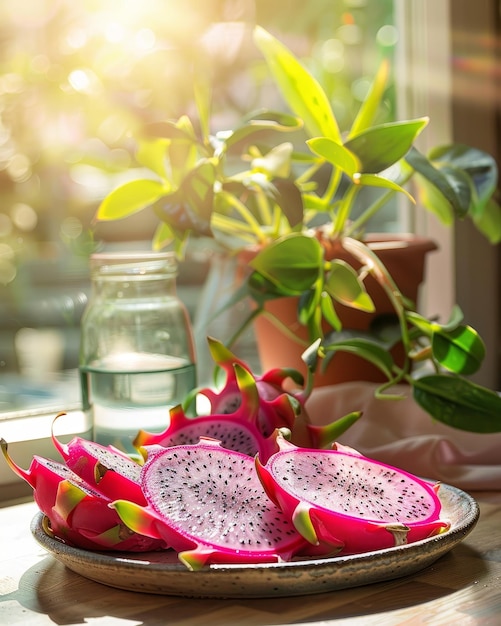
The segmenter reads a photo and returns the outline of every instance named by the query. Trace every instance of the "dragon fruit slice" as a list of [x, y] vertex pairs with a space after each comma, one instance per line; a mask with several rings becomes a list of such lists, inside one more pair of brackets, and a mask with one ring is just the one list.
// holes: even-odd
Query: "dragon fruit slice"
[[2, 439], [0, 445], [4, 456], [11, 469], [33, 488], [34, 499], [44, 516], [44, 528], [48, 535], [58, 538], [68, 544], [89, 550], [124, 551], [144, 552], [167, 547], [163, 541], [136, 534], [123, 524], [118, 515], [110, 506], [111, 500], [100, 494], [64, 464], [38, 456], [34, 456], [28, 470], [24, 470], [15, 463], [8, 453], [8, 444]]
[[218, 441], [203, 437], [198, 444], [178, 446], [155, 452], [145, 464], [142, 471], [142, 486], [148, 502], [147, 508], [121, 499], [113, 504], [124, 523], [135, 532], [163, 540], [177, 551], [180, 561], [192, 570], [197, 570], [209, 563], [250, 563], [288, 560], [305, 546], [306, 542], [297, 532], [288, 517], [284, 515], [266, 495], [256, 473], [254, 459], [244, 454], [223, 448]]
[[279, 434], [277, 439], [280, 450], [269, 458], [265, 466], [256, 458], [257, 472], [268, 495], [292, 520], [297, 530], [312, 544], [337, 547], [339, 554], [351, 554], [396, 546], [424, 539], [447, 529], [450, 525], [440, 518], [441, 504], [437, 494], [438, 488], [404, 471], [364, 457], [352, 449], [341, 446], [337, 449], [322, 450], [300, 448], [287, 441]]
[[[112, 500], [125, 497], [140, 504], [145, 504], [145, 499], [139, 483], [141, 469], [141, 465], [125, 453], [112, 446], [105, 446], [76, 436], [67, 444], [61, 444], [52, 431], [52, 440], [56, 448], [63, 458], [69, 468], [95, 489]], [[61, 413], [55, 418], [54, 422], [65, 414]]]
[[198, 442], [201, 436], [219, 440], [223, 447], [246, 454], [253, 457], [257, 454], [262, 458], [267, 459], [271, 453], [277, 451], [276, 439], [273, 433], [270, 437], [265, 437], [255, 424], [260, 406], [260, 401], [256, 384], [251, 374], [237, 363], [234, 367], [235, 371], [235, 380], [238, 386], [241, 401], [234, 413], [221, 415], [213, 414], [193, 418], [187, 417], [181, 406], [176, 406], [170, 410], [170, 423], [162, 433], [152, 433], [140, 430], [133, 443], [138, 450], [146, 446], [158, 445], [168, 447], [184, 444], [193, 444]]

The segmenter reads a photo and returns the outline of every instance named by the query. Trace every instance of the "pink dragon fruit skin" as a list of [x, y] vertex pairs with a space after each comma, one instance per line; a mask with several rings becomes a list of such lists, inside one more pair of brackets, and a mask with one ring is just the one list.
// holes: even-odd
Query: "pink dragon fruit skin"
[[245, 362], [238, 358], [219, 341], [209, 337], [208, 341], [211, 354], [216, 364], [225, 371], [226, 379], [223, 388], [217, 392], [210, 388], [199, 389], [197, 393], [206, 397], [210, 404], [210, 413], [220, 415], [231, 414], [237, 411], [241, 403], [241, 392], [235, 371], [235, 364], [246, 370], [255, 382], [259, 400], [259, 408], [256, 422], [265, 436], [270, 436], [275, 429], [284, 427], [291, 429], [295, 421], [296, 415], [304, 401], [301, 391], [295, 394], [286, 392], [283, 386], [286, 380], [290, 379], [301, 385], [303, 381], [302, 375], [294, 369], [273, 369], [260, 376], [254, 376], [250, 368]]
[[393, 547], [427, 538], [448, 529], [449, 523], [440, 518], [441, 504], [437, 494], [438, 487], [398, 469], [367, 458], [352, 449], [341, 446], [326, 450], [300, 448], [287, 441], [279, 433], [278, 440], [280, 451], [270, 457], [264, 466], [256, 458], [256, 468], [266, 493], [292, 520], [296, 528], [311, 544], [337, 550], [339, 554], [352, 554]]
[[[141, 465], [123, 452], [111, 446], [105, 446], [80, 437], [75, 437], [67, 444], [62, 444], [52, 432], [52, 440], [56, 448], [61, 455], [68, 467], [85, 480], [88, 484], [101, 493], [112, 500], [123, 497], [125, 493], [129, 499], [140, 504], [146, 504], [139, 482]], [[64, 415], [59, 413], [56, 420]]]
[[111, 500], [96, 492], [82, 479], [65, 465], [58, 462], [34, 455], [28, 471], [21, 468], [9, 457], [7, 443], [1, 439], [0, 444], [5, 458], [12, 470], [33, 488], [34, 499], [44, 516], [44, 528], [46, 532], [70, 545], [89, 550], [124, 551], [132, 551], [139, 552], [155, 550], [166, 547], [163, 541], [142, 536], [132, 532], [121, 521], [118, 515], [110, 506]]
[[145, 464], [142, 471], [142, 484], [148, 503], [147, 508], [124, 500], [113, 502], [114, 506], [124, 523], [134, 531], [155, 538], [160, 538], [177, 551], [180, 561], [193, 571], [211, 563], [259, 563], [289, 560], [306, 546], [306, 542], [297, 532], [291, 522], [265, 494], [255, 470], [254, 460], [247, 455], [223, 448], [218, 441], [202, 437], [199, 443], [192, 445], [182, 445], [155, 452]]
[[277, 451], [276, 438], [273, 433], [270, 437], [265, 437], [256, 425], [257, 418], [260, 407], [260, 400], [254, 379], [248, 371], [236, 363], [234, 367], [240, 400], [238, 408], [233, 413], [220, 415], [212, 414], [193, 418], [187, 417], [181, 406], [176, 406], [170, 410], [170, 423], [162, 433], [153, 433], [140, 430], [133, 443], [139, 451], [146, 446], [158, 445], [166, 447], [183, 444], [196, 444], [201, 436], [219, 440], [223, 447], [244, 453], [253, 457], [257, 454], [262, 458], [267, 459], [273, 452]]

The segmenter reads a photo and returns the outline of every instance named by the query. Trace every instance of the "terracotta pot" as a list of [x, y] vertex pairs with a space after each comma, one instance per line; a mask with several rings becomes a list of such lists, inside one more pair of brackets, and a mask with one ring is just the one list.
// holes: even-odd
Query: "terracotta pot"
[[[261, 366], [263, 371], [276, 367], [293, 367], [305, 373], [305, 368], [300, 356], [309, 343], [305, 327], [298, 322], [296, 314], [298, 299], [294, 297], [287, 297], [271, 301], [266, 304], [266, 310], [288, 328], [295, 340], [281, 331], [280, 326], [267, 316], [258, 316], [254, 323], [257, 343]], [[372, 235], [367, 241], [389, 271], [402, 293], [413, 302], [417, 302], [419, 287], [424, 280], [426, 255], [437, 248], [436, 244], [429, 239], [415, 236], [385, 235]], [[316, 375], [315, 382], [316, 386], [322, 386], [357, 380], [373, 382], [384, 382], [385, 378], [378, 369], [359, 357], [342, 352], [333, 356], [325, 373], [319, 370]], [[371, 275], [364, 281], [368, 291], [375, 304], [377, 313], [369, 314], [336, 304], [336, 310], [345, 329], [368, 330], [378, 317], [396, 315], [384, 291]], [[330, 260], [336, 256], [348, 262], [358, 269], [361, 265], [343, 250], [327, 246], [326, 256]], [[403, 359], [402, 350], [397, 346], [392, 353], [397, 362]]]

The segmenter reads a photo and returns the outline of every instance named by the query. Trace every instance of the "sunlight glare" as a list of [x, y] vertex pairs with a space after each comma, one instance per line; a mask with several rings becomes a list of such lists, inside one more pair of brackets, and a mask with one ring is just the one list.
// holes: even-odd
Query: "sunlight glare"
[[142, 50], [151, 50], [155, 47], [156, 43], [156, 37], [154, 32], [149, 28], [143, 28], [137, 32], [134, 38], [135, 45], [137, 49]]
[[74, 28], [68, 32], [66, 38], [66, 42], [70, 49], [76, 50], [81, 49], [87, 44], [88, 38], [87, 34], [84, 28]]
[[112, 22], [108, 24], [105, 30], [105, 36], [107, 40], [111, 43], [120, 43], [125, 40], [126, 35], [126, 31], [123, 25], [117, 22]]
[[81, 93], [85, 93], [89, 92], [91, 84], [91, 79], [89, 74], [89, 70], [84, 70], [81, 69], [77, 70], [73, 70], [68, 77], [68, 81], [75, 91], [79, 91]]

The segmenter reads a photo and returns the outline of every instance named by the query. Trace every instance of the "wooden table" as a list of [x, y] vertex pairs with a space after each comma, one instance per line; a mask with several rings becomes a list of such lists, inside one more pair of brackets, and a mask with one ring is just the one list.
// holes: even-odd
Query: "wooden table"
[[106, 626], [167, 625], [212, 626], [264, 626], [284, 624], [389, 626], [447, 625], [456, 626], [482, 625], [497, 626], [501, 625], [501, 492], [473, 493], [480, 505], [481, 515], [477, 526], [464, 541], [430, 567], [415, 575], [401, 579], [325, 594], [292, 598], [237, 600], [197, 600], [121, 591], [93, 582], [70, 571], [39, 547], [30, 534], [30, 522], [37, 510], [32, 502], [0, 508], [0, 624], [29, 626], [53, 624], [64, 625], [90, 624]]

